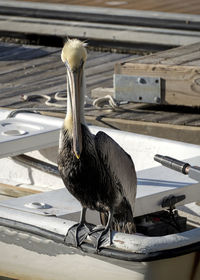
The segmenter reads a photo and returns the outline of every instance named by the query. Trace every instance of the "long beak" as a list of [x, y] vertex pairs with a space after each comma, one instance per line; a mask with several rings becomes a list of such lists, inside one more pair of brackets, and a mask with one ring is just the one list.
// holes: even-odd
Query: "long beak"
[[80, 70], [75, 71], [71, 71], [69, 72], [71, 89], [70, 91], [71, 97], [72, 110], [73, 126], [73, 132], [72, 130], [73, 136], [73, 150], [75, 154], [75, 155], [79, 160], [82, 150], [82, 141], [81, 122], [81, 110], [80, 106], [81, 92], [82, 70], [82, 68], [78, 69]]

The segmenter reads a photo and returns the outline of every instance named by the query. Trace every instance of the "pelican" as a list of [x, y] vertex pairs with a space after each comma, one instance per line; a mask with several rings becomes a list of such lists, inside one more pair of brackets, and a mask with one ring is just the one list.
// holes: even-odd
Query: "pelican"
[[[87, 56], [86, 48], [84, 43], [76, 39], [69, 39], [65, 44], [62, 50], [61, 58], [66, 67], [67, 76], [67, 112], [60, 134], [58, 160], [58, 168], [62, 179], [66, 187], [73, 196], [81, 203], [82, 207], [80, 218], [80, 222], [72, 227], [67, 234], [71, 239], [71, 244], [79, 247], [88, 235], [93, 236], [94, 246], [98, 249], [102, 246], [102, 242], [108, 235], [111, 245], [111, 237], [110, 233], [112, 229], [118, 231], [129, 233], [135, 232], [133, 214], [136, 191], [137, 182], [135, 170], [133, 162], [130, 156], [110, 137], [105, 133], [101, 131], [94, 136], [90, 131], [86, 123], [84, 115], [84, 98], [86, 91], [84, 68]], [[86, 222], [86, 212], [87, 208], [99, 211], [103, 226], [96, 227], [91, 229]]]

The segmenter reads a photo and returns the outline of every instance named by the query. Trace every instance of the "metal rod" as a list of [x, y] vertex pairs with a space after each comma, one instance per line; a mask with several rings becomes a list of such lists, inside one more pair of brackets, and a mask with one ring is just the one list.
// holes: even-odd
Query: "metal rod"
[[188, 174], [189, 168], [187, 167], [190, 167], [190, 164], [187, 163], [170, 157], [157, 154], [154, 156], [154, 160], [160, 163], [164, 166], [174, 170], [180, 172], [184, 174]]
[[16, 156], [13, 156], [12, 159], [25, 165], [27, 165], [42, 171], [47, 173], [50, 174], [60, 177], [60, 175], [57, 166], [54, 165], [37, 159], [26, 155], [20, 155]]
[[164, 166], [187, 175], [191, 178], [195, 180], [200, 182], [200, 167], [196, 166], [192, 166], [188, 163], [181, 161], [178, 160], [170, 157], [157, 154], [154, 156], [154, 160], [160, 163]]

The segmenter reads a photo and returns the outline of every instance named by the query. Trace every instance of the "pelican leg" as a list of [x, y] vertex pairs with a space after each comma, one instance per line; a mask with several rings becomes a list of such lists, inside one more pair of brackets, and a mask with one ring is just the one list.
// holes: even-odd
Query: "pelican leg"
[[112, 211], [109, 211], [108, 214], [108, 219], [107, 223], [105, 227], [100, 226], [100, 227], [98, 226], [94, 228], [93, 229], [89, 235], [91, 239], [93, 242], [93, 244], [97, 251], [102, 247], [106, 247], [111, 245], [112, 241], [111, 232], [110, 228], [112, 220], [113, 215]]
[[86, 218], [85, 220], [86, 214], [86, 212], [87, 208], [83, 207], [81, 211], [80, 219], [79, 223], [72, 226], [68, 231], [65, 238], [64, 242], [67, 244], [77, 247], [81, 245], [87, 237], [91, 230], [90, 229], [86, 224]]

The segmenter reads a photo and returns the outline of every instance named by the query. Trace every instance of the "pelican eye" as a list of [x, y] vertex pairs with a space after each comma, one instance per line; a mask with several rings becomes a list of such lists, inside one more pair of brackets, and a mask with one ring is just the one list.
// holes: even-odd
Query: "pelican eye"
[[85, 62], [83, 59], [81, 59], [80, 64], [80, 68], [82, 68]]
[[68, 71], [73, 72], [78, 72], [82, 69], [85, 62], [83, 58], [81, 59], [79, 64], [75, 64], [74, 66], [71, 66], [69, 62], [66, 60], [64, 63], [64, 64]]
[[77, 65], [74, 69], [71, 70], [74, 72], [78, 72], [82, 69], [84, 64], [84, 60], [82, 58], [78, 67]]

